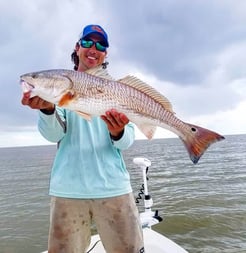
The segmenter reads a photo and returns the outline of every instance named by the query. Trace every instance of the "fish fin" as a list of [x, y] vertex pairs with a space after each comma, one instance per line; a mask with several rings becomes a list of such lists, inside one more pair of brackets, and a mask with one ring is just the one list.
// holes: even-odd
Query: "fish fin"
[[224, 139], [226, 138], [217, 133], [207, 129], [194, 125], [188, 123], [184, 123], [190, 128], [190, 130], [189, 134], [185, 134], [186, 137], [179, 136], [182, 141], [184, 144], [189, 154], [190, 158], [195, 165], [198, 162], [200, 158], [207, 149], [211, 144]]
[[60, 107], [68, 105], [70, 102], [70, 101], [74, 99], [74, 93], [73, 93], [70, 91], [68, 91], [68, 92], [64, 94], [58, 103], [58, 107], [59, 105]]
[[118, 82], [124, 83], [124, 84], [134, 88], [142, 92], [143, 92], [152, 98], [157, 102], [161, 104], [164, 108], [166, 110], [170, 112], [174, 113], [172, 106], [169, 100], [164, 96], [149, 85], [145, 83], [139, 79], [133, 76], [127, 76], [123, 78], [118, 80]]
[[90, 121], [91, 121], [91, 115], [80, 111], [76, 111], [77, 114], [85, 119], [85, 120]]
[[[60, 107], [68, 105], [74, 98], [76, 96], [70, 91], [67, 92], [67, 93], [63, 95], [58, 104], [59, 107], [60, 105]], [[78, 115], [89, 121], [91, 120], [91, 115], [80, 111], [75, 111]]]
[[154, 135], [156, 130], [156, 126], [150, 125], [137, 125], [137, 126], [142, 133], [149, 139], [152, 139]]
[[106, 69], [105, 70], [102, 66], [99, 66], [92, 68], [85, 71], [88, 74], [100, 77], [106, 79], [110, 80], [114, 80], [108, 73]]

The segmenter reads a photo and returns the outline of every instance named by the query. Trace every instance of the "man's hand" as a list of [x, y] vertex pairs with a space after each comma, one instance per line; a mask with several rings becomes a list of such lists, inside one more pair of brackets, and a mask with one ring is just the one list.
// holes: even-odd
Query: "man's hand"
[[51, 112], [55, 110], [55, 105], [42, 99], [41, 98], [36, 96], [31, 98], [30, 97], [30, 92], [26, 92], [28, 93], [24, 93], [22, 98], [21, 103], [30, 107], [33, 109], [43, 109]]
[[109, 131], [113, 139], [117, 140], [121, 138], [123, 134], [125, 125], [129, 123], [129, 120], [125, 114], [117, 112], [115, 109], [111, 109], [105, 113], [106, 114], [101, 116], [101, 117], [107, 125]]

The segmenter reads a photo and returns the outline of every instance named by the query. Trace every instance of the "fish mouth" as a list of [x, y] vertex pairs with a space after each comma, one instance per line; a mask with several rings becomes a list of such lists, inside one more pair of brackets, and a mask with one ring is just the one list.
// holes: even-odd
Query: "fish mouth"
[[21, 78], [20, 83], [23, 93], [25, 93], [29, 92], [35, 88], [33, 85], [27, 82], [22, 79]]

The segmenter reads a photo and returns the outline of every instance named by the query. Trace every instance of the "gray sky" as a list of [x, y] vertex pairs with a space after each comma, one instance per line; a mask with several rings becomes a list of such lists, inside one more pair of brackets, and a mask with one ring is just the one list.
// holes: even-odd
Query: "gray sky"
[[[134, 1], [130, 0], [121, 1], [109, 0], [100, 1], [92, 0], [85, 1], [77, 0], [37, 0], [33, 1], [25, 0], [0, 0], [0, 12], [1, 16], [0, 27], [0, 73], [1, 77], [0, 110], [0, 146], [14, 146], [47, 144], [37, 131], [37, 111], [21, 105], [20, 101], [22, 96], [19, 81], [19, 76], [24, 73], [46, 69], [57, 68], [73, 68], [70, 57], [75, 44], [84, 26], [88, 24], [99, 24], [104, 27], [109, 36], [110, 44], [108, 56], [110, 74], [116, 78], [120, 78], [130, 74], [135, 75], [154, 87], [166, 96], [172, 103], [177, 116], [184, 121], [196, 124], [216, 131], [224, 135], [246, 133], [246, 24], [246, 0], [138, 0]], [[166, 130], [157, 131], [156, 137], [175, 136]]]

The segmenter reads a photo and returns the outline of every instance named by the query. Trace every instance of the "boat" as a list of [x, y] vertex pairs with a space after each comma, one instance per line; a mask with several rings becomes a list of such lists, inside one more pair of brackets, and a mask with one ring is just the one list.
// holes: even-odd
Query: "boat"
[[[152, 227], [157, 224], [163, 220], [158, 214], [158, 210], [152, 211], [153, 201], [151, 196], [148, 191], [147, 178], [147, 173], [151, 165], [151, 161], [144, 157], [137, 157], [132, 160], [141, 170], [142, 168], [143, 182], [142, 187], [138, 196], [136, 202], [144, 196], [144, 211], [140, 213], [140, 218], [143, 230], [144, 243], [145, 253], [189, 253], [185, 249], [180, 246], [173, 241], [161, 234], [153, 230]], [[106, 253], [99, 235], [97, 234], [92, 236], [90, 245], [86, 253]], [[43, 253], [48, 253], [48, 251], [44, 251]]]

